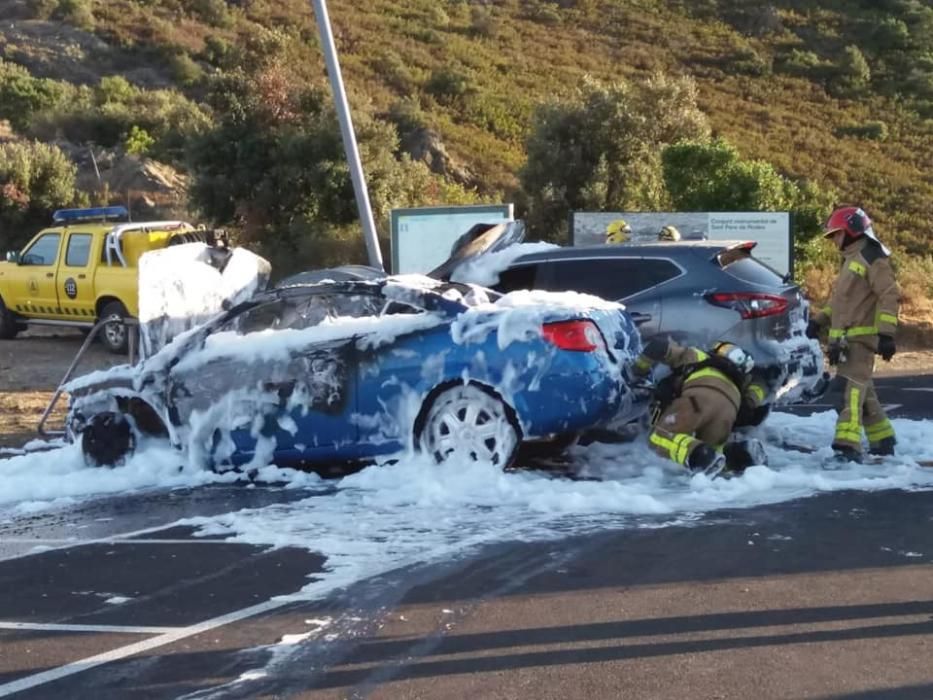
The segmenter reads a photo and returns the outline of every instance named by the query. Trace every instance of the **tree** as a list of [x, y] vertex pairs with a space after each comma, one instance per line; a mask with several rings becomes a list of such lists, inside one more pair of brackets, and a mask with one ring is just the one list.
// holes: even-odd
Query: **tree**
[[846, 47], [835, 74], [830, 83], [831, 92], [838, 97], [850, 98], [859, 96], [865, 92], [871, 81], [871, 69], [865, 57], [858, 47], [850, 45]]
[[737, 150], [724, 140], [682, 142], [666, 147], [662, 155], [664, 179], [673, 209], [683, 211], [790, 211], [793, 216], [795, 250], [799, 260], [805, 261], [817, 253], [812, 243], [822, 231], [822, 225], [831, 208], [834, 199], [832, 193], [824, 192], [813, 182], [806, 181], [797, 183], [781, 175], [769, 163], [759, 160], [742, 160]]
[[537, 109], [527, 144], [528, 160], [521, 174], [521, 183], [529, 204], [528, 220], [543, 234], [551, 237], [558, 235], [572, 210], [616, 210], [657, 208], [664, 204], [666, 196], [661, 175], [659, 153], [662, 146], [679, 140], [704, 137], [710, 132], [707, 119], [697, 106], [696, 86], [690, 78], [673, 78], [659, 74], [643, 82], [635, 83], [620, 81], [606, 86], [587, 79], [580, 88], [575, 102], [548, 102]]
[[[359, 219], [339, 127], [331, 104], [321, 91], [300, 87], [283, 64], [271, 63], [255, 74], [239, 71], [213, 79], [211, 98], [220, 120], [213, 128], [193, 139], [188, 155], [193, 177], [190, 195], [194, 204], [216, 222], [240, 227], [246, 240], [268, 257], [280, 274], [305, 265], [324, 266], [363, 256], [363, 237], [347, 234]], [[395, 128], [360, 111], [353, 117], [375, 220], [384, 228], [393, 207], [424, 203], [436, 182], [424, 165], [395, 157], [398, 144]]]
[[75, 166], [58, 147], [37, 142], [13, 142], [0, 144], [0, 229], [7, 238], [0, 247], [4, 249], [21, 244], [42, 223], [48, 221], [52, 210], [70, 204], [75, 198]]

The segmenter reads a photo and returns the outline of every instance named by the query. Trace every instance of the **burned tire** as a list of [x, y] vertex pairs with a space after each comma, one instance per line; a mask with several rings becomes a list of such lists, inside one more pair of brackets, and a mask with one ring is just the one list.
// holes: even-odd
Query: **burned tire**
[[513, 464], [522, 440], [522, 433], [513, 409], [491, 390], [475, 383], [447, 386], [430, 394], [416, 422], [416, 446], [440, 463], [448, 461], [486, 461], [507, 470]]
[[0, 339], [5, 340], [9, 340], [15, 338], [21, 328], [13, 313], [7, 309], [1, 297], [0, 299]]
[[116, 413], [106, 412], [94, 416], [81, 434], [81, 446], [83, 454], [87, 463], [93, 466], [104, 466], [111, 467], [120, 465], [133, 453], [136, 443], [134, 432], [126, 417]]
[[99, 315], [99, 320], [107, 322], [100, 333], [100, 340], [108, 350], [115, 354], [122, 354], [127, 352], [128, 344], [128, 330], [124, 320], [128, 317], [128, 312], [122, 303], [115, 301], [104, 304]]

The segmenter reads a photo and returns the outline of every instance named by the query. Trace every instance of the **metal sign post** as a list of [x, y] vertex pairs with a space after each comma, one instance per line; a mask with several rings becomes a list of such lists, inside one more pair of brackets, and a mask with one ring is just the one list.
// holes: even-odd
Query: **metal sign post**
[[316, 17], [322, 42], [322, 48], [331, 85], [342, 136], [367, 249], [370, 265], [384, 270], [384, 266], [360, 157], [351, 119], [349, 107], [339, 65], [328, 13], [325, 0], [311, 0]]

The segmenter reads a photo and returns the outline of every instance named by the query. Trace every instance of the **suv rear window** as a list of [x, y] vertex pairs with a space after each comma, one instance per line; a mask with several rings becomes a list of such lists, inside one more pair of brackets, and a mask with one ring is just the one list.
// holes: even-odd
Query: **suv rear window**
[[723, 259], [725, 256], [720, 255], [720, 263], [724, 271], [739, 280], [758, 285], [775, 287], [784, 285], [784, 279], [782, 275], [748, 253], [742, 255]]
[[659, 258], [625, 258], [614, 257], [599, 259], [580, 259], [552, 261], [552, 278], [546, 286], [552, 291], [574, 291], [592, 294], [610, 300], [623, 299], [644, 291], [681, 275], [681, 269], [670, 260]]

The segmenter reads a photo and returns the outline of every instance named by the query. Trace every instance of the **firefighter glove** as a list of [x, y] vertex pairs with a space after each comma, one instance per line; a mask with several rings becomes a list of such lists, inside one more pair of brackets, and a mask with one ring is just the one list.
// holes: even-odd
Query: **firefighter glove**
[[890, 361], [892, 357], [896, 354], [896, 344], [893, 336], [881, 334], [883, 335], [879, 335], [878, 352], [885, 361]]
[[837, 342], [833, 342], [828, 346], [826, 355], [829, 363], [832, 366], [838, 365], [841, 359], [843, 351], [842, 345]]
[[811, 339], [815, 339], [819, 338], [821, 327], [819, 323], [814, 320], [809, 320], [806, 330], [806, 334], [807, 338]]

